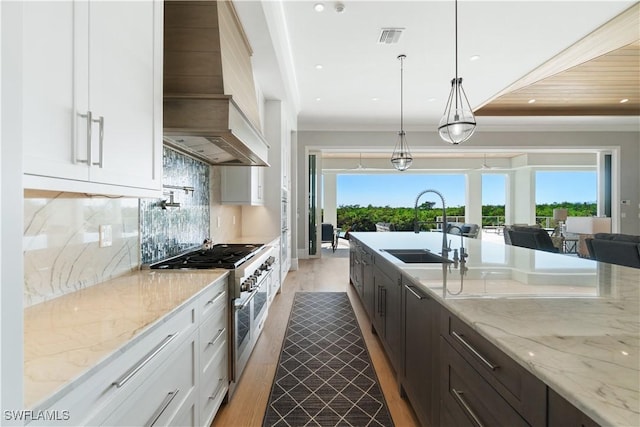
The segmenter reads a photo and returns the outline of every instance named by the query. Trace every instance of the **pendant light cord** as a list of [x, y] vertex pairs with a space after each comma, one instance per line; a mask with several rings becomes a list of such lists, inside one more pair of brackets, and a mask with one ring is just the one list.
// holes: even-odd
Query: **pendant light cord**
[[401, 77], [400, 81], [401, 85], [401, 95], [400, 93], [401, 101], [401, 134], [404, 133], [403, 126], [403, 65], [404, 55], [400, 55], [399, 58], [401, 62]]
[[455, 0], [455, 83], [454, 81], [455, 87], [455, 98], [456, 114], [458, 109], [458, 100], [459, 96], [458, 95], [459, 86], [458, 69], [458, 11], [457, 0]]
[[457, 18], [458, 13], [457, 0], [455, 0], [455, 77], [457, 82], [458, 76], [458, 16]]

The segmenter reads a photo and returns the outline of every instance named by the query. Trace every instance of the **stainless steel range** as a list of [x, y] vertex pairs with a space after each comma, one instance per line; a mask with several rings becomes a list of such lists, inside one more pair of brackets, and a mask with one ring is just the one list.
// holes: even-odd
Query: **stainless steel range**
[[263, 328], [267, 313], [268, 294], [272, 277], [272, 265], [275, 259], [272, 254], [273, 248], [260, 244], [217, 244], [209, 248], [192, 251], [151, 265], [151, 269], [202, 269], [223, 268], [231, 270], [229, 282], [229, 310], [230, 338], [229, 397], [231, 396], [260, 334]]

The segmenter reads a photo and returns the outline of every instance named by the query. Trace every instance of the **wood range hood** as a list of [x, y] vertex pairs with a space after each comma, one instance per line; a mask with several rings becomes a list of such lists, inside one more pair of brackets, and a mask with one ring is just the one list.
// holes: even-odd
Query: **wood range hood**
[[164, 28], [163, 139], [165, 144], [213, 165], [268, 166], [268, 145], [260, 130], [260, 120], [256, 93], [250, 58], [252, 51], [231, 1], [166, 1]]

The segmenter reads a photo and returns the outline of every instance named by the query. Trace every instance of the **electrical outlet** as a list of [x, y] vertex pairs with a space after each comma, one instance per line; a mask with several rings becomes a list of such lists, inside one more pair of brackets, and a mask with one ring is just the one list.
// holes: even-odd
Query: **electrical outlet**
[[233, 219], [233, 225], [237, 224], [236, 223], [236, 217], [234, 214]]
[[102, 247], [107, 247], [112, 246], [112, 226], [110, 225], [100, 225], [99, 228], [99, 247], [104, 248]]
[[217, 216], [217, 227], [220, 228], [221, 226], [221, 217], [219, 216]]
[[626, 212], [622, 212], [621, 214], [621, 218], [626, 218]]

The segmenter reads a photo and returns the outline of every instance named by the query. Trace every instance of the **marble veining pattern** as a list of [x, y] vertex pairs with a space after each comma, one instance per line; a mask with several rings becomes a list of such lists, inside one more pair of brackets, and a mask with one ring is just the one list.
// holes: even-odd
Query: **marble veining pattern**
[[[204, 163], [165, 147], [163, 153], [163, 199], [140, 199], [141, 264], [149, 264], [173, 256], [189, 248], [202, 244], [204, 238], [209, 236], [210, 224], [210, 167]], [[174, 203], [180, 203], [180, 207], [161, 207], [162, 200], [170, 202], [170, 192], [172, 192]], [[193, 191], [185, 191], [170, 187], [191, 187]]]
[[210, 284], [229, 275], [226, 270], [181, 271], [161, 272], [143, 270], [121, 276], [106, 282], [24, 309], [24, 402], [26, 408], [32, 408], [37, 404], [43, 408], [48, 405], [43, 399], [52, 400], [52, 394], [73, 388], [73, 381], [98, 369], [119, 351], [130, 344], [131, 339], [144, 335], [153, 324], [193, 297]]
[[[354, 237], [393, 264], [417, 285], [550, 387], [601, 425], [640, 426], [640, 270], [571, 257], [561, 254], [543, 254], [529, 249], [493, 244], [472, 239], [464, 239], [469, 256], [464, 274], [460, 274], [460, 264], [452, 264], [450, 270], [439, 265], [406, 265], [380, 249], [429, 249], [435, 253], [440, 252], [442, 238], [432, 233], [353, 233]], [[483, 259], [504, 259], [504, 262], [484, 263]], [[504, 252], [504, 257], [487, 256], [494, 252]]]
[[[23, 243], [24, 265], [24, 303], [26, 307], [78, 290], [131, 271], [139, 265], [138, 243], [139, 239], [138, 224], [138, 199], [130, 198], [89, 197], [78, 194], [26, 190], [24, 200], [24, 232]], [[112, 246], [99, 248], [99, 225], [112, 225]]]

